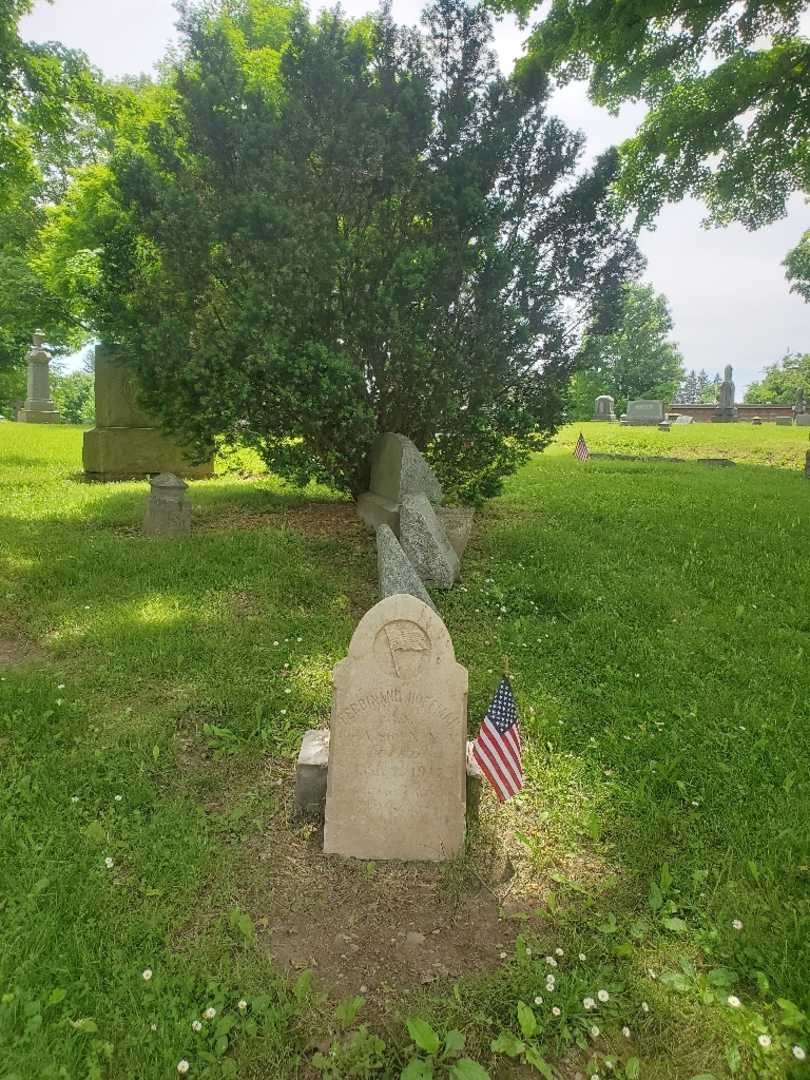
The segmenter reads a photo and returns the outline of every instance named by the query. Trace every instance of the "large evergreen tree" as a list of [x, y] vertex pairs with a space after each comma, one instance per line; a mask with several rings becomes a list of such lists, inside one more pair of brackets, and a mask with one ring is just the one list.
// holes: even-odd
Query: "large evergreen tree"
[[608, 153], [587, 173], [577, 173], [582, 138], [548, 115], [545, 95], [500, 76], [491, 47], [491, 22], [482, 8], [456, 0], [439, 0], [425, 15], [423, 32], [397, 28], [386, 13], [354, 23], [333, 11], [312, 25], [301, 10], [255, 1], [186, 12], [183, 52], [175, 74], [175, 104], [160, 123], [152, 123], [141, 146], [128, 141], [113, 156], [110, 192], [119, 210], [100, 235], [100, 278], [92, 297], [100, 332], [122, 344], [144, 387], [146, 403], [187, 444], [204, 454], [217, 437], [238, 438], [256, 447], [272, 469], [298, 482], [316, 476], [357, 494], [368, 482], [366, 452], [378, 431], [402, 431], [428, 452], [448, 487], [471, 500], [489, 494], [531, 449], [543, 447], [559, 422], [577, 343], [576, 324], [601, 317], [621, 280], [640, 265], [635, 243], [615, 217], [608, 196], [617, 160]]

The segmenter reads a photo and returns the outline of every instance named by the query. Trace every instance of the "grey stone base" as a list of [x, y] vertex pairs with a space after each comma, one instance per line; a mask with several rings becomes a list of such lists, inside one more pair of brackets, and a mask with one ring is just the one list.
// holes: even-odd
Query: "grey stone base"
[[47, 424], [56, 423], [60, 423], [60, 413], [54, 410], [22, 409], [17, 411], [17, 422]]
[[658, 424], [658, 431], [668, 432], [671, 430], [671, 426], [669, 422], [663, 421]]
[[400, 520], [399, 505], [389, 501], [371, 492], [367, 492], [360, 495], [357, 502], [357, 512], [362, 521], [374, 530], [380, 525], [384, 524], [389, 526], [398, 538]]
[[[314, 821], [322, 821], [324, 816], [328, 771], [328, 758], [330, 735], [329, 729], [311, 729], [304, 733], [296, 767], [295, 803], [298, 814]], [[468, 822], [477, 819], [484, 777], [472, 758], [471, 751], [472, 742], [468, 742], [466, 761], [467, 772], [466, 789], [466, 809]]]
[[775, 424], [778, 426], [792, 426], [793, 422], [792, 418], [788, 417], [775, 417]]
[[810, 427], [810, 413], [803, 413], [805, 414], [800, 414], [795, 417], [795, 422], [796, 426], [801, 427]]
[[179, 446], [155, 428], [95, 428], [84, 433], [83, 450], [83, 464], [85, 473], [90, 480], [113, 481], [132, 479], [141, 479], [161, 473], [172, 473], [177, 476], [191, 478], [205, 478], [213, 476], [213, 462], [207, 462], [201, 465], [193, 465]]
[[192, 508], [189, 504], [181, 504], [150, 498], [147, 503], [143, 527], [144, 534], [148, 536], [162, 536], [166, 537], [187, 535], [191, 534]]

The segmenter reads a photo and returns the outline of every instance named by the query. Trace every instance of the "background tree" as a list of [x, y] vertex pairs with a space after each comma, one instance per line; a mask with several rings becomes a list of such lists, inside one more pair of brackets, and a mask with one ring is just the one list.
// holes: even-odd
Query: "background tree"
[[744, 399], [746, 403], [794, 404], [800, 389], [804, 390], [805, 398], [810, 408], [810, 353], [797, 353], [787, 353], [781, 360], [765, 368], [765, 374], [762, 380], [751, 384], [746, 391]]
[[[736, 219], [752, 229], [784, 215], [790, 192], [810, 190], [810, 42], [797, 33], [803, 0], [573, 0], [555, 0], [531, 36], [527, 56], [519, 62], [519, 72], [530, 81], [553, 72], [561, 82], [588, 78], [592, 101], [615, 111], [623, 101], [645, 101], [650, 108], [636, 135], [621, 146], [622, 169], [618, 189], [625, 202], [637, 208], [642, 220], [650, 222], [664, 202], [692, 195], [706, 201], [710, 220], [719, 225]], [[527, 19], [537, 0], [489, 0], [496, 11], [510, 10]]]
[[366, 452], [378, 431], [402, 431], [429, 453], [447, 486], [469, 500], [489, 495], [530, 450], [543, 447], [559, 422], [577, 343], [576, 324], [603, 315], [618, 283], [641, 264], [635, 242], [614, 216], [608, 197], [617, 159], [606, 154], [584, 175], [576, 172], [583, 139], [546, 113], [546, 96], [501, 77], [491, 47], [491, 23], [484, 9], [454, 0], [441, 0], [424, 15], [425, 33], [395, 27], [387, 14], [353, 23], [335, 11], [311, 25], [300, 9], [255, 1], [186, 12], [172, 108], [147, 130], [142, 145], [120, 144], [112, 158], [109, 197], [118, 210], [98, 239], [100, 274], [93, 301], [101, 334], [123, 344], [144, 388], [145, 405], [202, 457], [216, 438], [238, 438], [255, 447], [273, 470], [298, 483], [317, 477], [356, 494], [368, 485]]
[[803, 235], [798, 245], [789, 252], [785, 260], [786, 276], [791, 283], [791, 291], [801, 296], [805, 301], [810, 302], [810, 230], [807, 230]]
[[85, 369], [65, 374], [58, 370], [53, 372], [51, 380], [51, 391], [53, 400], [63, 422], [71, 424], [92, 424], [95, 419], [94, 372]]
[[591, 332], [583, 340], [571, 389], [572, 410], [575, 418], [586, 419], [592, 415], [594, 397], [605, 392], [614, 397], [617, 413], [626, 411], [628, 400], [642, 398], [672, 401], [684, 381], [685, 372], [677, 345], [669, 339], [673, 324], [666, 298], [649, 284], [627, 283], [623, 286], [617, 326], [608, 332]]

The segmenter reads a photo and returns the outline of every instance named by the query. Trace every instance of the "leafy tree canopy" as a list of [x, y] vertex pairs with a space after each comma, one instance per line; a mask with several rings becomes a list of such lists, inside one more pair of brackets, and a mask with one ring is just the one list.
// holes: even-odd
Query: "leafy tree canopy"
[[810, 408], [810, 353], [788, 353], [782, 360], [766, 367], [764, 378], [759, 382], [752, 383], [746, 391], [744, 401], [750, 403], [795, 404], [800, 389], [804, 391], [805, 400]]
[[[810, 41], [797, 33], [804, 0], [555, 0], [531, 36], [527, 54], [519, 63], [518, 72], [530, 82], [553, 72], [561, 82], [588, 78], [592, 100], [615, 111], [623, 101], [644, 101], [651, 107], [637, 134], [622, 145], [619, 192], [627, 204], [637, 207], [641, 220], [650, 222], [664, 202], [691, 195], [705, 199], [712, 223], [723, 224], [736, 219], [752, 229], [784, 215], [790, 192], [810, 190]], [[537, 0], [489, 0], [495, 10], [512, 10], [527, 19]]]
[[791, 290], [801, 296], [805, 301], [810, 302], [810, 229], [803, 234], [798, 245], [789, 252], [785, 260], [786, 275], [791, 284]]
[[629, 400], [644, 398], [672, 401], [684, 378], [681, 355], [677, 346], [669, 337], [673, 328], [672, 318], [665, 297], [648, 284], [626, 283], [623, 288], [619, 309], [618, 325], [607, 333], [589, 333], [583, 341], [571, 387], [571, 406], [574, 419], [590, 419], [593, 413], [594, 398], [601, 394], [609, 394], [614, 398], [617, 414], [625, 411]]
[[[547, 114], [545, 96], [500, 76], [491, 47], [491, 23], [484, 9], [455, 0], [440, 0], [424, 15], [424, 32], [396, 27], [387, 12], [357, 22], [331, 11], [312, 24], [300, 6], [250, 0], [183, 9], [183, 44], [172, 76], [172, 105], [136, 139], [121, 140], [112, 157], [105, 196], [91, 194], [97, 178], [86, 171], [66, 205], [96, 207], [104, 225], [80, 244], [99, 251], [95, 281], [81, 276], [99, 334], [122, 345], [144, 388], [145, 405], [202, 457], [217, 438], [237, 438], [256, 447], [273, 470], [298, 483], [317, 477], [356, 494], [368, 484], [366, 452], [378, 431], [402, 431], [429, 453], [448, 487], [471, 500], [490, 494], [531, 449], [543, 447], [559, 421], [582, 320], [597, 324], [621, 282], [641, 265], [633, 238], [614, 217], [608, 193], [616, 171], [616, 154], [606, 154], [588, 173], [577, 173], [582, 138]], [[70, 230], [93, 215], [65, 211], [53, 233], [68, 254]]]

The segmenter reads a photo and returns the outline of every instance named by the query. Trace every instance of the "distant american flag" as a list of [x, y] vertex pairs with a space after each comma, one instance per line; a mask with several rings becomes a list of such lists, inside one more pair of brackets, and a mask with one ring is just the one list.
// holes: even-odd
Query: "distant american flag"
[[590, 455], [584, 438], [583, 434], [580, 432], [574, 451], [574, 456], [579, 460], [583, 461], [588, 459]]
[[523, 788], [522, 750], [519, 729], [517, 707], [508, 678], [504, 676], [490, 705], [472, 749], [472, 756], [494, 789], [500, 801], [505, 801], [519, 792]]

